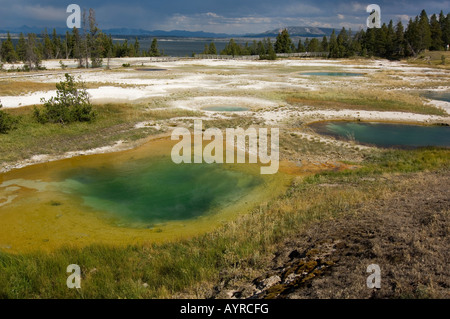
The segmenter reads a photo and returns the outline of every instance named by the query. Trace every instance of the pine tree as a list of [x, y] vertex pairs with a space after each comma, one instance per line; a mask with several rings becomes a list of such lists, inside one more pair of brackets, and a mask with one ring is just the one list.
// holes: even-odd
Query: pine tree
[[52, 36], [53, 57], [56, 59], [59, 59], [61, 55], [62, 49], [61, 40], [58, 36], [56, 32], [56, 29], [53, 29]]
[[376, 55], [376, 38], [377, 34], [376, 34], [378, 29], [373, 28], [369, 28], [366, 33], [365, 35], [364, 44], [364, 48], [362, 49], [365, 49], [368, 56], [372, 56]]
[[214, 42], [211, 42], [209, 46], [209, 54], [213, 55], [217, 55], [217, 49]]
[[103, 62], [102, 58], [102, 54], [103, 48], [101, 31], [98, 27], [96, 20], [95, 11], [91, 8], [89, 11], [89, 15], [88, 19], [89, 21], [89, 26], [88, 43], [90, 55], [91, 60], [92, 68], [96, 68], [101, 67]]
[[431, 43], [430, 50], [443, 50], [442, 32], [440, 24], [435, 13], [431, 16], [430, 23], [431, 39]]
[[227, 44], [225, 48], [220, 54], [227, 55], [237, 56], [242, 54], [242, 50], [240, 46], [237, 44], [236, 43], [234, 39], [230, 39], [229, 43]]
[[321, 43], [321, 48], [322, 52], [329, 52], [329, 45], [328, 40], [326, 36], [324, 36]]
[[135, 55], [136, 57], [140, 56], [140, 44], [137, 36], [135, 39], [134, 48]]
[[44, 34], [44, 49], [43, 54], [44, 52], [43, 58], [46, 59], [52, 59], [53, 57], [53, 53], [54, 49], [53, 48], [53, 44], [47, 32], [47, 29], [45, 29]]
[[285, 29], [280, 33], [279, 33], [276, 39], [275, 45], [274, 49], [276, 53], [291, 53], [293, 44], [288, 31], [289, 30]]
[[24, 62], [26, 58], [26, 52], [27, 48], [26, 47], [27, 45], [26, 40], [23, 33], [20, 33], [18, 43], [16, 48], [17, 54], [19, 60]]
[[339, 57], [339, 50], [335, 30], [333, 30], [331, 35], [330, 38], [329, 49], [330, 47], [329, 57], [331, 58], [335, 58]]
[[340, 32], [338, 36], [336, 41], [337, 43], [337, 56], [334, 57], [340, 58], [349, 57], [350, 55], [349, 49], [350, 45], [350, 39], [349, 35], [346, 30], [344, 26]]
[[266, 47], [267, 57], [268, 60], [276, 60], [277, 56], [276, 55], [276, 51], [275, 53], [274, 47], [270, 39], [271, 38], [267, 38], [265, 46]]
[[84, 61], [85, 61], [83, 57], [83, 43], [82, 38], [77, 28], [75, 27], [74, 26], [72, 33], [73, 33], [72, 37], [73, 41], [73, 57], [78, 60], [78, 67], [80, 68], [84, 68]]
[[9, 32], [8, 32], [6, 41], [2, 42], [1, 50], [1, 54], [2, 60], [8, 62], [8, 63], [12, 63], [16, 62], [18, 58], [14, 48], [14, 46]]
[[362, 45], [362, 41], [364, 33], [364, 30], [360, 30], [359, 32], [356, 32], [352, 40], [351, 49], [351, 53], [352, 51], [354, 55], [355, 54], [359, 56], [362, 56], [363, 52]]
[[320, 50], [320, 44], [317, 38], [313, 38], [309, 43], [307, 50], [309, 52], [319, 52]]
[[303, 44], [301, 39], [300, 38], [298, 44], [297, 48], [297, 52], [300, 53], [306, 52], [306, 48], [305, 47]]
[[308, 49], [310, 41], [309, 38], [306, 38], [304, 42], [305, 52], [308, 52]]
[[395, 39], [396, 37], [392, 19], [390, 21], [386, 31], [385, 53], [385, 57], [391, 60], [394, 56], [395, 48]]
[[151, 44], [151, 46], [149, 52], [149, 56], [152, 57], [157, 57], [161, 55], [158, 46], [157, 40], [158, 39], [154, 38]]
[[382, 26], [382, 27], [378, 29], [375, 29], [376, 31], [375, 47], [374, 51], [374, 55], [380, 57], [387, 57], [386, 52], [387, 54], [387, 45], [386, 47], [388, 32], [388, 28], [384, 22]]
[[427, 14], [425, 10], [422, 10], [419, 21], [418, 28], [419, 45], [418, 49], [421, 51], [430, 49], [431, 44], [431, 33], [429, 20]]
[[72, 53], [73, 53], [73, 40], [69, 32], [67, 31], [66, 30], [63, 47], [63, 53], [65, 57], [65, 59], [69, 59], [70, 58]]
[[441, 28], [442, 38], [442, 42], [445, 49], [446, 47], [446, 46], [450, 44], [450, 15], [449, 13], [446, 17], [443, 12], [444, 11], [441, 11], [439, 17], [439, 23]]
[[258, 55], [258, 44], [256, 40], [253, 40], [252, 44], [250, 48], [250, 52], [251, 50], [250, 54], [253, 55]]
[[420, 46], [418, 34], [419, 33], [418, 28], [419, 20], [417, 16], [416, 16], [415, 20], [410, 19], [407, 27], [405, 33], [405, 40], [407, 52], [408, 57], [409, 56], [416, 56], [419, 52], [420, 48], [418, 47]]
[[398, 58], [406, 56], [405, 55], [405, 45], [404, 32], [404, 28], [403, 24], [400, 19], [396, 26], [395, 30], [394, 45], [394, 49], [393, 56]]
[[259, 41], [257, 47], [257, 53], [260, 57], [260, 59], [265, 59], [266, 55], [266, 50], [264, 46], [264, 43], [261, 41]]

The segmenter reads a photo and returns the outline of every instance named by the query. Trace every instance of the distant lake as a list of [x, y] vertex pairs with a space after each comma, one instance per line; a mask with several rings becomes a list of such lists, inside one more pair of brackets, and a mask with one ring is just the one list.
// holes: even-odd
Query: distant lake
[[[211, 42], [214, 42], [218, 53], [223, 50], [228, 43], [230, 39], [200, 39], [178, 38], [157, 38], [159, 50], [165, 55], [179, 57], [192, 56], [192, 53], [201, 54], [204, 50], [206, 44], [209, 46]], [[147, 38], [143, 39], [139, 39], [141, 50], [147, 50], [150, 48], [153, 38]], [[128, 39], [129, 44], [134, 44], [135, 39]], [[235, 41], [239, 44], [245, 45], [246, 41]], [[115, 40], [115, 42], [122, 42], [125, 40]], [[248, 40], [250, 46], [252, 44], [252, 40]]]
[[[193, 38], [161, 38], [157, 37], [159, 50], [165, 54], [163, 55], [178, 57], [192, 56], [192, 53], [201, 54], [204, 50], [205, 44], [209, 45], [212, 42], [214, 42], [218, 53], [223, 50], [228, 43], [230, 39]], [[153, 37], [145, 38], [139, 38], [138, 36], [141, 50], [149, 50]], [[133, 37], [113, 37], [113, 41], [116, 42], [123, 43], [127, 38], [129, 44], [134, 44], [135, 38]], [[236, 43], [244, 45], [248, 41], [249, 45], [251, 45], [254, 39], [247, 39], [249, 40], [236, 40]], [[12, 40], [14, 45], [17, 45], [18, 39], [14, 38]], [[40, 37], [38, 40], [43, 41]]]

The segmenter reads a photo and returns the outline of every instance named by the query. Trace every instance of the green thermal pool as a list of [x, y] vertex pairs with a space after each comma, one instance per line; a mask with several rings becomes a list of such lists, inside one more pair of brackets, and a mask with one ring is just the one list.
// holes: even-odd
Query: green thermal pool
[[145, 159], [123, 163], [119, 165], [109, 165], [98, 168], [75, 168], [63, 173], [63, 181], [61, 186], [66, 192], [81, 196], [85, 204], [93, 208], [110, 213], [124, 222], [133, 222], [156, 223], [174, 220], [186, 220], [207, 214], [237, 201], [263, 182], [260, 177], [238, 171], [224, 169], [222, 165], [216, 164], [174, 164], [170, 158]]
[[341, 139], [354, 140], [360, 143], [374, 145], [382, 147], [389, 147], [412, 148], [431, 146], [439, 146], [450, 147], [450, 127], [446, 126], [430, 126], [412, 125], [398, 124], [376, 123], [348, 122], [339, 121], [335, 122], [320, 122], [311, 124], [310, 127], [319, 134], [328, 135]]
[[245, 107], [237, 106], [208, 106], [210, 107], [205, 107], [201, 109], [203, 110], [215, 112], [244, 112], [249, 111], [249, 109]]
[[341, 72], [307, 72], [303, 73], [299, 73], [302, 75], [317, 76], [321, 76], [340, 77], [344, 77], [359, 76], [363, 76], [366, 74], [360, 73]]
[[430, 91], [425, 93], [424, 92], [423, 96], [430, 99], [443, 101], [448, 102], [450, 102], [450, 92], [432, 91]]
[[116, 153], [82, 156], [30, 166], [0, 175], [0, 250], [15, 252], [42, 250], [49, 251], [63, 247], [83, 247], [94, 244], [116, 245], [126, 245], [138, 243], [169, 241], [193, 236], [210, 231], [246, 212], [282, 192], [290, 179], [283, 174], [261, 176], [259, 164], [174, 164], [169, 156], [175, 142], [165, 138], [147, 143], [136, 149]]

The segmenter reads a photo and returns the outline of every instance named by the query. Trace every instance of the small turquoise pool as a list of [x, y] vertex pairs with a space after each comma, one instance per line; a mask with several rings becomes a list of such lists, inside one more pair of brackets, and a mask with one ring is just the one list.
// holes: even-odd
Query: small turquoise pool
[[153, 68], [140, 68], [135, 70], [138, 70], [136, 71], [151, 72], [156, 72], [167, 71], [167, 69]]
[[203, 110], [215, 112], [244, 112], [249, 111], [249, 108], [238, 106], [208, 106], [210, 107], [206, 107], [202, 108]]
[[303, 73], [299, 73], [302, 75], [317, 76], [322, 76], [341, 77], [346, 77], [359, 76], [363, 76], [366, 74], [360, 73], [341, 72], [307, 72]]
[[309, 126], [320, 134], [333, 136], [339, 139], [354, 140], [360, 143], [373, 145], [381, 147], [413, 148], [431, 146], [450, 147], [450, 126], [427, 126], [399, 124], [375, 123], [347, 122], [324, 122], [314, 123]]
[[430, 99], [443, 101], [450, 102], [450, 92], [431, 91], [424, 93], [423, 96]]

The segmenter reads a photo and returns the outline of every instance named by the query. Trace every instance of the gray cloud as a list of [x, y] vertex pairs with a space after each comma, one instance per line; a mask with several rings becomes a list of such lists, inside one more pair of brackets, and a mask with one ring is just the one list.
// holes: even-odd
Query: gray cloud
[[[364, 27], [367, 16], [365, 9], [369, 3], [356, 0], [352, 1], [339, 1], [325, 0], [321, 1], [305, 0], [230, 0], [226, 1], [182, 0], [155, 0], [149, 1], [127, 0], [99, 0], [83, 1], [72, 0], [82, 7], [87, 8], [91, 7], [95, 9], [100, 27], [104, 28], [123, 27], [166, 30], [181, 29], [193, 31], [200, 30], [215, 32], [237, 33], [258, 32], [290, 25], [306, 25], [339, 28], [343, 26], [357, 29]], [[24, 25], [43, 27], [64, 27], [67, 16], [65, 11], [67, 4], [57, 0], [47, 0], [38, 2], [27, 0], [16, 0], [15, 2], [0, 0], [0, 28], [13, 27]], [[450, 12], [450, 1], [408, 1], [404, 0], [396, 1], [390, 1], [380, 0], [375, 2], [381, 6], [383, 21], [388, 22], [390, 18], [396, 21], [399, 19], [406, 20], [419, 14], [422, 9], [426, 9], [428, 13], [437, 13], [441, 10]]]

